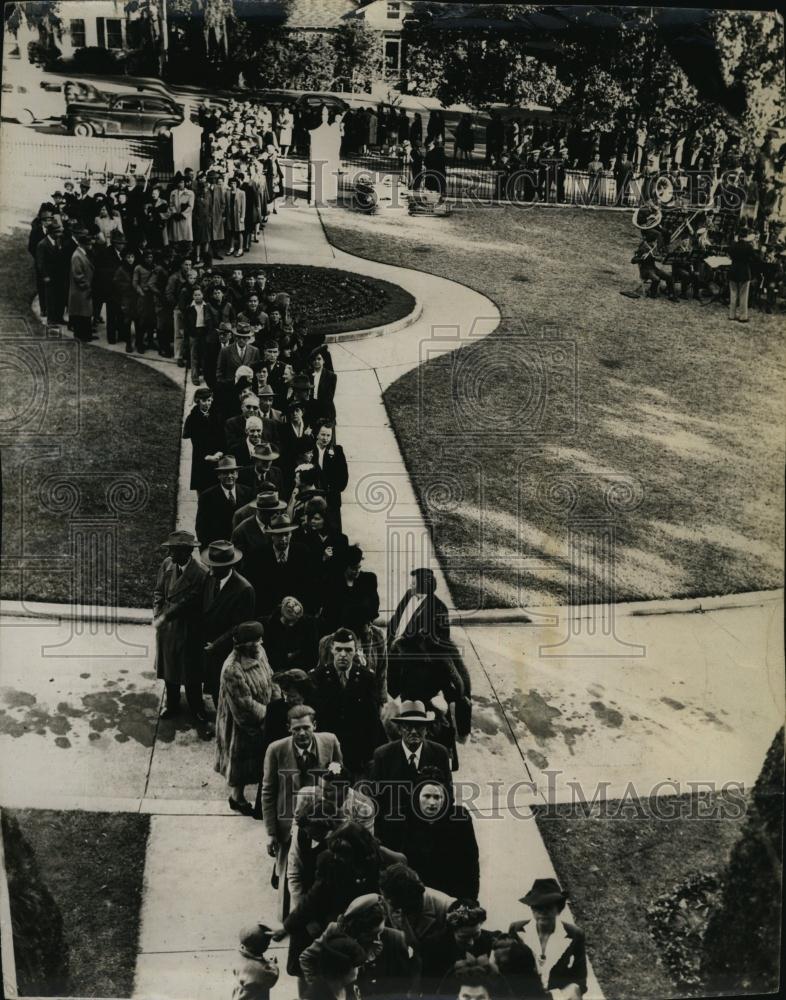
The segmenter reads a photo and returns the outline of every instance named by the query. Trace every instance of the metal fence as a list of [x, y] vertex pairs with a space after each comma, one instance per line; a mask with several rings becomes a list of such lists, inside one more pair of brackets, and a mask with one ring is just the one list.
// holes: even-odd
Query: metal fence
[[[539, 202], [607, 206], [638, 206], [642, 200], [642, 178], [632, 178], [623, 193], [618, 193], [614, 177], [591, 177], [588, 171], [574, 170], [557, 171], [553, 165], [544, 171], [536, 172], [524, 169], [512, 172], [495, 169], [483, 163], [449, 160], [446, 164], [446, 186], [445, 193], [448, 198], [468, 202]], [[395, 178], [400, 185], [411, 187], [415, 181], [408, 165], [402, 156], [366, 155], [342, 155], [342, 167], [347, 173], [350, 186], [356, 178], [366, 175], [374, 179], [385, 177]], [[426, 179], [424, 174], [420, 179], [421, 183]]]

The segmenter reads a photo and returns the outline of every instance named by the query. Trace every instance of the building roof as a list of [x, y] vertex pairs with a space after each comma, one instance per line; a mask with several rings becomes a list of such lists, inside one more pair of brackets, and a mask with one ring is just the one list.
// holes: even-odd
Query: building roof
[[254, 19], [289, 28], [332, 28], [337, 27], [355, 15], [359, 6], [358, 0], [235, 0], [235, 12], [240, 19]]

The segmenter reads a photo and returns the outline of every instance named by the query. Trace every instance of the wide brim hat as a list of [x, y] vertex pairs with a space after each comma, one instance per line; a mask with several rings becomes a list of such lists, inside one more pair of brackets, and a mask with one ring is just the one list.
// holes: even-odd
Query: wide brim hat
[[520, 902], [531, 907], [556, 903], [563, 904], [567, 899], [567, 894], [563, 892], [557, 880], [552, 878], [534, 879], [532, 887], [527, 894], [519, 899]]
[[116, 230], [111, 233], [110, 241], [112, 246], [125, 246], [128, 242], [125, 236], [122, 232]]
[[210, 543], [207, 550], [202, 557], [202, 561], [207, 565], [213, 567], [222, 567], [231, 566], [241, 561], [243, 557], [243, 553], [234, 546], [230, 541], [224, 540], [220, 540]]
[[182, 546], [191, 547], [195, 547], [199, 544], [197, 539], [191, 532], [184, 530], [178, 530], [171, 533], [163, 543], [162, 541], [162, 546], [169, 547]]
[[406, 700], [401, 702], [399, 713], [391, 720], [398, 723], [403, 722], [427, 724], [433, 722], [436, 714], [432, 711], [427, 711], [423, 702], [418, 700], [410, 701]]
[[274, 516], [266, 529], [266, 533], [271, 534], [290, 534], [298, 530], [298, 526], [293, 524], [287, 514], [279, 514]]
[[261, 388], [258, 393], [259, 398], [264, 397], [275, 398], [275, 392], [272, 387], [268, 384], [267, 384]]
[[260, 445], [255, 447], [253, 457], [254, 461], [277, 461], [281, 455], [273, 449], [269, 442], [264, 442]]
[[278, 512], [286, 509], [286, 503], [279, 498], [277, 491], [265, 491], [259, 493], [248, 505], [251, 509], [273, 512]]
[[223, 456], [218, 462], [216, 468], [216, 472], [227, 471], [241, 471], [234, 456]]
[[254, 334], [250, 327], [238, 326], [234, 332], [234, 336], [238, 337], [250, 339], [254, 336]]

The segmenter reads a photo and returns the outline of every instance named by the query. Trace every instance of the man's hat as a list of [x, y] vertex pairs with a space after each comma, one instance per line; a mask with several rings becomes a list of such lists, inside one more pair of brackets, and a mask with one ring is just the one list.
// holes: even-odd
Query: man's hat
[[286, 503], [279, 499], [278, 491], [265, 491], [257, 494], [256, 498], [248, 505], [252, 508], [260, 511], [277, 512], [286, 509]]
[[568, 896], [562, 891], [556, 879], [550, 878], [534, 879], [532, 887], [528, 893], [519, 899], [520, 902], [531, 907], [545, 905], [551, 903], [564, 903]]
[[275, 392], [272, 387], [268, 384], [267, 384], [260, 389], [258, 394], [260, 398], [264, 397], [275, 398]]
[[240, 562], [243, 557], [243, 553], [234, 546], [230, 541], [224, 540], [219, 540], [210, 543], [206, 554], [202, 556], [202, 560], [206, 565], [215, 567], [230, 566]]
[[253, 642], [264, 637], [264, 627], [259, 621], [248, 621], [239, 624], [234, 628], [233, 635], [233, 641], [237, 644]]
[[127, 240], [124, 234], [118, 230], [116, 230], [111, 233], [110, 241], [112, 246], [123, 246], [127, 245]]
[[301, 374], [297, 374], [292, 380], [290, 384], [292, 389], [298, 391], [306, 391], [311, 389], [312, 384], [308, 376]]
[[288, 414], [291, 414], [296, 409], [303, 410], [304, 406], [304, 402], [301, 400], [296, 400], [292, 399], [287, 405], [286, 409]]
[[272, 518], [266, 532], [272, 534], [290, 534], [297, 530], [297, 525], [293, 525], [290, 518], [287, 514], [278, 514]]
[[435, 579], [434, 571], [427, 567], [420, 567], [412, 570], [410, 574], [414, 579], [416, 583], [433, 583]]
[[81, 188], [89, 188], [91, 183], [89, 179], [85, 178], [82, 178], [79, 182], [80, 189]]
[[224, 455], [219, 460], [216, 466], [216, 472], [227, 471], [238, 471], [240, 467], [237, 464], [235, 457], [230, 455]]
[[245, 324], [238, 324], [238, 325], [235, 331], [235, 337], [250, 339], [254, 336], [253, 332], [249, 326]]
[[394, 722], [403, 722], [427, 724], [435, 720], [435, 713], [426, 711], [424, 703], [418, 700], [411, 701], [403, 700], [399, 712], [393, 719]]
[[182, 546], [195, 547], [199, 544], [196, 538], [191, 532], [184, 530], [178, 530], [171, 533], [162, 545], [167, 547], [178, 546]]
[[263, 346], [265, 350], [269, 350], [278, 349], [279, 347], [278, 341], [274, 339], [268, 339]]
[[278, 452], [275, 451], [269, 442], [265, 441], [254, 448], [253, 457], [255, 461], [275, 461], [280, 457]]

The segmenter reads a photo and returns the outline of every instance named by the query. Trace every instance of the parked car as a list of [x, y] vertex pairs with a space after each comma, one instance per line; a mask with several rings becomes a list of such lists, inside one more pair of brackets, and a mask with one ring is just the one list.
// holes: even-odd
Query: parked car
[[294, 105], [303, 117], [304, 128], [311, 129], [316, 127], [320, 124], [323, 105], [328, 107], [332, 119], [337, 114], [343, 114], [349, 109], [349, 104], [343, 99], [332, 94], [312, 93], [307, 93], [299, 96]]
[[25, 125], [29, 125], [52, 118], [61, 119], [68, 104], [78, 96], [79, 100], [86, 101], [102, 100], [106, 97], [90, 84], [84, 84], [69, 80], [65, 81], [42, 77], [27, 66], [20, 82], [11, 82], [11, 77], [15, 74], [4, 69], [4, 78], [2, 86], [2, 117], [13, 119]]
[[67, 106], [64, 121], [67, 129], [71, 134], [79, 136], [99, 135], [167, 136], [172, 128], [182, 123], [184, 119], [183, 107], [160, 93], [137, 92], [106, 94], [104, 101], [75, 101]]

